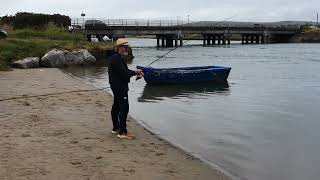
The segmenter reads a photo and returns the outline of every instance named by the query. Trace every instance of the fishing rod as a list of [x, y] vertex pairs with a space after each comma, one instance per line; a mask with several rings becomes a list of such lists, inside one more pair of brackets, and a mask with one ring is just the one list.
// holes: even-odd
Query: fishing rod
[[[165, 57], [165, 56], [178, 48], [178, 46], [176, 46], [176, 47], [167, 52], [155, 60], [151, 62], [151, 63], [144, 67], [149, 67], [149, 66], [157, 61], [162, 58]], [[185, 42], [190, 41], [188, 40], [182, 43], [187, 43]]]
[[[151, 63], [144, 67], [148, 67], [152, 64], [164, 57], [168, 54], [177, 49], [178, 47], [179, 46], [175, 47], [176, 48], [172, 49], [166, 53], [155, 60], [151, 62]], [[238, 13], [234, 14], [234, 15], [224, 19], [223, 20], [218, 22], [213, 25], [214, 26], [215, 26], [222, 23], [223, 22], [234, 17], [238, 15], [240, 13]], [[191, 40], [187, 40], [184, 42], [182, 43], [186, 43]]]
[[213, 27], [214, 27], [219, 24], [221, 24], [221, 23], [230, 19], [238, 15], [240, 13], [238, 13], [234, 14], [234, 15], [224, 19], [223, 20], [218, 22], [213, 25]]
[[[148, 67], [152, 64], [156, 62], [167, 55], [168, 54], [177, 49], [178, 47], [177, 45], [176, 47], [167, 52], [155, 60], [150, 63], [146, 66], [144, 67]], [[234, 17], [238, 15], [240, 13], [237, 13], [232, 16], [226, 18], [221, 21], [218, 22], [213, 25], [213, 27], [214, 27], [219, 24], [220, 24], [225, 21]], [[139, 76], [135, 79], [138, 80], [142, 78], [142, 77]], [[191, 40], [187, 40], [183, 42], [183, 44], [188, 42], [189, 41]]]

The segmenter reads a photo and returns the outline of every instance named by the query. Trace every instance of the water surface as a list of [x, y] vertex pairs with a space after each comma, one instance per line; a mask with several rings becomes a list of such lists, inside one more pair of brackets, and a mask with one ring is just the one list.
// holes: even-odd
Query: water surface
[[[147, 86], [143, 80], [135, 81], [133, 77], [130, 86], [130, 114], [135, 118], [163, 137], [214, 164], [240, 179], [259, 180], [279, 179], [284, 180], [319, 179], [320, 149], [319, 113], [320, 101], [320, 44], [287, 44], [245, 45], [235, 44], [224, 46], [203, 47], [200, 41], [188, 41], [185, 46], [177, 49], [161, 60], [151, 66], [156, 67], [173, 67], [211, 65], [219, 65], [232, 67], [228, 83], [217, 86], [210, 84], [206, 84], [179, 86]], [[132, 45], [135, 58], [129, 67], [133, 68], [137, 65], [146, 65], [171, 49], [156, 49], [156, 40], [136, 39], [129, 39]], [[98, 87], [108, 87], [107, 66], [102, 66], [84, 68], [70, 68], [66, 70]]]

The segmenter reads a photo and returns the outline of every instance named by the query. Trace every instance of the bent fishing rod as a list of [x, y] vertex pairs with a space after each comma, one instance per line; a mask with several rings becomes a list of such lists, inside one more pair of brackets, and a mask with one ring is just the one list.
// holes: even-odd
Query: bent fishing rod
[[[155, 60], [150, 63], [146, 66], [144, 68], [148, 67], [152, 64], [156, 62], [170, 53], [178, 48], [178, 46], [176, 46], [176, 47], [167, 52]], [[238, 13], [234, 14], [234, 15], [224, 19], [223, 20], [218, 22], [213, 25], [213, 27], [214, 27], [219, 24], [221, 24], [221, 23], [226, 21], [238, 15], [240, 13]], [[142, 78], [143, 77], [139, 76], [135, 79], [138, 80]], [[182, 43], [184, 44], [191, 40], [191, 39], [187, 40]]]

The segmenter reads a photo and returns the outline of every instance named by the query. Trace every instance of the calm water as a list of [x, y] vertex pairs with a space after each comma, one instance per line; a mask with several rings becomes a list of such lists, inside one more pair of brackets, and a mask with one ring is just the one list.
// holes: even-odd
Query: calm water
[[[130, 114], [155, 132], [172, 142], [216, 165], [239, 179], [260, 180], [302, 180], [320, 179], [320, 130], [320, 120], [319, 116], [320, 104], [320, 44], [283, 44], [261, 45], [245, 45], [235, 44], [227, 46], [201, 47], [201, 41], [191, 41], [181, 48], [176, 49], [165, 58], [155, 63], [153, 67], [175, 67], [201, 65], [222, 65], [232, 67], [228, 84], [217, 86], [206, 84], [187, 86], [146, 86], [144, 80], [135, 81], [133, 77], [130, 86]], [[132, 69], [137, 65], [147, 65], [170, 49], [155, 49], [155, 40], [148, 40], [130, 39], [131, 43], [134, 47], [135, 60], [129, 65]], [[70, 68], [66, 70], [98, 87], [108, 87], [107, 68], [104, 66], [85, 68]]]

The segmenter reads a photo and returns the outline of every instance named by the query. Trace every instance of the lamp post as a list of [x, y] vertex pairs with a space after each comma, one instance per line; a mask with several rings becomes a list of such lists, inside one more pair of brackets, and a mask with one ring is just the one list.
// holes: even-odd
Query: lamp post
[[179, 23], [180, 19], [180, 16], [177, 16], [177, 25], [181, 24]]
[[84, 14], [82, 11], [81, 16], [83, 20], [83, 30], [85, 27], [85, 20], [84, 22], [85, 12]]

